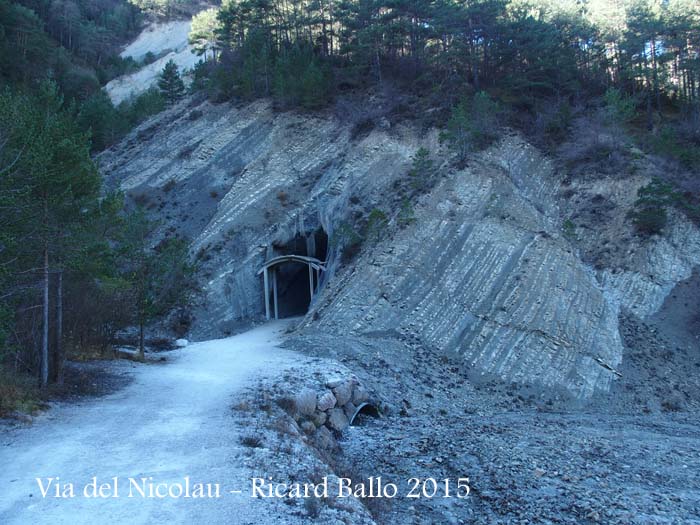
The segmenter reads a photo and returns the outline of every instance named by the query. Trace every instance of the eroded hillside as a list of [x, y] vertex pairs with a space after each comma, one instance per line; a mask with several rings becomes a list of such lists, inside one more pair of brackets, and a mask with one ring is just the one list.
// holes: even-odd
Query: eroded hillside
[[[634, 234], [627, 216], [639, 188], [651, 179], [651, 167], [621, 181], [616, 175], [570, 178], [519, 136], [511, 133], [485, 151], [472, 156], [465, 167], [457, 169], [439, 143], [437, 130], [422, 130], [410, 123], [378, 118], [368, 124], [326, 113], [312, 115], [274, 111], [265, 100], [246, 105], [216, 105], [189, 99], [140, 126], [125, 140], [98, 157], [107, 185], [121, 188], [131, 201], [147, 207], [161, 222], [159, 236], [180, 235], [191, 239], [191, 255], [199, 262], [203, 298], [195, 313], [192, 334], [198, 338], [222, 335], [264, 316], [262, 280], [258, 272], [265, 260], [278, 253], [300, 253], [328, 261], [319, 291], [299, 329], [301, 333], [331, 333], [346, 338], [374, 336], [402, 341], [416, 341], [434, 351], [457, 357], [475, 372], [510, 381], [563, 387], [579, 399], [609, 388], [622, 359], [623, 348], [618, 329], [621, 309], [643, 317], [655, 313], [676, 283], [689, 277], [700, 252], [700, 234], [681, 214], [673, 214], [665, 236], [643, 240]], [[431, 189], [407, 202], [399, 196], [414, 155], [420, 146], [431, 150], [441, 173]], [[290, 270], [280, 275], [281, 315], [305, 313], [303, 272]], [[589, 216], [604, 194], [605, 221], [592, 221]], [[563, 226], [573, 216], [578, 227], [574, 233]]]

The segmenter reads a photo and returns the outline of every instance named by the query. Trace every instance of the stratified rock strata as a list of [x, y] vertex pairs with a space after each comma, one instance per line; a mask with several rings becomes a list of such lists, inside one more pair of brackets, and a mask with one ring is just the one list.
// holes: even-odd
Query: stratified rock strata
[[[561, 387], [582, 399], [609, 387], [622, 356], [617, 317], [623, 307], [643, 316], [653, 313], [677, 282], [688, 277], [700, 253], [699, 230], [679, 214], [673, 214], [666, 236], [644, 240], [634, 237], [627, 214], [639, 188], [650, 179], [645, 173], [626, 185], [611, 177], [589, 181], [566, 181], [542, 155], [516, 135], [507, 136], [483, 153], [473, 155], [466, 167], [459, 170], [440, 160], [440, 176], [434, 187], [411, 203], [414, 220], [401, 222], [397, 186], [405, 183], [412, 156], [420, 146], [429, 148], [436, 160], [449, 158], [438, 142], [438, 130], [422, 131], [408, 124], [380, 125], [362, 135], [354, 134], [352, 124], [329, 115], [276, 114], [264, 100], [240, 107], [187, 100], [142, 125], [120, 144], [99, 156], [106, 183], [147, 208], [162, 222], [158, 235], [188, 236], [201, 270], [204, 299], [197, 312], [192, 336], [201, 338], [221, 335], [265, 314], [261, 278], [256, 272], [278, 247], [297, 237], [313, 243], [313, 233], [321, 230], [328, 235], [327, 271], [301, 330], [332, 333], [346, 339], [374, 334], [416, 341], [434, 350], [458, 357], [476, 372], [505, 380]], [[585, 209], [587, 196], [609, 195], [607, 227], [611, 236], [625, 240], [619, 255], [599, 262], [586, 255], [600, 253], [603, 235], [584, 229], [576, 240], [565, 233], [563, 223]], [[348, 227], [360, 232], [367, 216], [376, 208], [387, 217], [386, 227], [365, 239], [360, 252], [351, 262], [341, 262], [341, 249]], [[562, 198], [562, 187], [575, 188], [581, 205]]]

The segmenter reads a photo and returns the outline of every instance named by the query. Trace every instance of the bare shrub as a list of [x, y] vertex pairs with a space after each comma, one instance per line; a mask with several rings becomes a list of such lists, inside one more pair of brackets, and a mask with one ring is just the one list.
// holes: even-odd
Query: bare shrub
[[232, 407], [234, 409], [232, 410], [241, 411], [249, 411], [251, 410], [251, 406], [249, 402], [247, 400], [243, 400]]
[[248, 435], [240, 437], [240, 443], [245, 446], [251, 448], [261, 448], [263, 443], [262, 438], [256, 435]]
[[289, 415], [293, 415], [296, 410], [296, 405], [295, 401], [292, 397], [286, 396], [281, 396], [283, 397], [278, 397], [275, 401], [277, 405]]
[[679, 134], [687, 141], [700, 145], [700, 108], [693, 108], [692, 110], [688, 111], [684, 114], [684, 117], [679, 124]]
[[304, 499], [304, 509], [306, 514], [309, 518], [314, 519], [319, 518], [322, 508], [321, 499], [314, 497], [310, 497]]

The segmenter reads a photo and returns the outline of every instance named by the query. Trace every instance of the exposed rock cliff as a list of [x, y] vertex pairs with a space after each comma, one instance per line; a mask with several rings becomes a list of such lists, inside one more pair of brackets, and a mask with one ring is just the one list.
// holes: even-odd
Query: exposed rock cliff
[[[200, 261], [205, 300], [198, 310], [193, 328], [194, 336], [216, 336], [264, 314], [262, 281], [257, 271], [268, 256], [303, 245], [306, 252], [328, 260], [329, 269], [300, 329], [309, 332], [320, 330], [346, 337], [373, 335], [414, 341], [440, 352], [457, 355], [476, 371], [509, 380], [563, 387], [582, 399], [609, 387], [623, 356], [617, 316], [623, 307], [643, 316], [654, 313], [675, 283], [689, 277], [700, 252], [700, 234], [682, 217], [673, 215], [668, 235], [643, 242], [634, 236], [626, 216], [640, 186], [650, 179], [646, 172], [621, 181], [612, 176], [570, 181], [518, 135], [509, 135], [458, 170], [444, 163], [437, 184], [410, 206], [415, 219], [399, 226], [396, 186], [406, 179], [412, 156], [422, 145], [444, 159], [435, 130], [422, 131], [408, 124], [379, 125], [367, 130], [329, 114], [275, 113], [265, 101], [237, 107], [187, 101], [143, 124], [120, 144], [100, 156], [99, 161], [108, 185], [121, 187], [131, 199], [148, 207], [162, 222], [160, 234], [181, 234], [192, 239], [192, 255]], [[341, 263], [340, 247], [349, 229], [357, 229], [375, 207], [387, 215], [387, 225], [364, 242], [359, 256]], [[575, 236], [561, 228], [567, 218], [576, 224]], [[602, 197], [605, 203], [603, 215], [590, 216]], [[289, 298], [295, 292], [288, 282]]]
[[120, 55], [123, 58], [132, 58], [137, 62], [142, 62], [149, 52], [156, 58], [152, 63], [144, 65], [138, 71], [121, 76], [110, 81], [105, 88], [113, 103], [118, 104], [145, 91], [156, 83], [158, 76], [168, 61], [172, 60], [177, 64], [181, 71], [191, 70], [201, 58], [194, 54], [188, 42], [188, 36], [191, 26], [191, 21], [187, 20], [154, 23], [145, 28], [138, 38], [124, 49]]

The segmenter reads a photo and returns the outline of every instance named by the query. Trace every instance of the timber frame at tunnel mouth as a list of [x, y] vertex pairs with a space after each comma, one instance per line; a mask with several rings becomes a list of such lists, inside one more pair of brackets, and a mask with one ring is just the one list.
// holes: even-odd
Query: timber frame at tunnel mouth
[[[298, 255], [282, 255], [273, 258], [265, 262], [262, 268], [258, 271], [258, 275], [263, 274], [263, 288], [265, 300], [265, 312], [267, 321], [271, 319], [271, 312], [274, 312], [274, 319], [279, 319], [278, 280], [278, 269], [281, 265], [289, 263], [299, 263], [307, 265], [308, 269], [310, 302], [313, 301], [314, 296], [319, 286], [321, 273], [326, 271], [325, 263], [314, 257]], [[270, 303], [270, 283], [272, 288], [272, 309]]]

